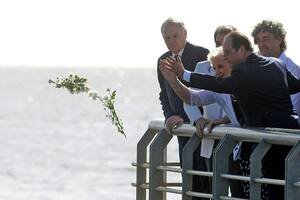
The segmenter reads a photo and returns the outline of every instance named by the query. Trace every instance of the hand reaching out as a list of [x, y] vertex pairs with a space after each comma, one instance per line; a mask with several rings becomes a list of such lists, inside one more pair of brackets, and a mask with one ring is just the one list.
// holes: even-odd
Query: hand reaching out
[[176, 74], [176, 76], [180, 77], [181, 78], [182, 78], [184, 71], [184, 67], [182, 62], [180, 58], [176, 59], [172, 57], [167, 57], [169, 58], [161, 59], [160, 62], [160, 69], [161, 71], [163, 67], [163, 70], [168, 69], [170, 71], [171, 71]]
[[176, 83], [177, 79], [177, 78], [176, 74], [172, 71], [170, 69], [167, 65], [166, 63], [169, 62], [165, 59], [163, 59], [159, 61], [159, 68], [165, 79], [171, 84], [172, 84]]

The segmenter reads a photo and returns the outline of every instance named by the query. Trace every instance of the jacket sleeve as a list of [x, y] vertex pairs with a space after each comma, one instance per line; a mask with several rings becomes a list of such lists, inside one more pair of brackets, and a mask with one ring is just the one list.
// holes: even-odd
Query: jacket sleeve
[[185, 113], [186, 113], [188, 117], [191, 124], [193, 124], [199, 119], [203, 117], [203, 116], [199, 108], [196, 106], [184, 103], [183, 105]]
[[238, 76], [239, 78], [238, 72], [232, 72], [231, 76], [226, 78], [218, 78], [208, 75], [199, 74], [195, 73], [192, 73], [191, 76], [190, 80], [191, 86], [196, 88], [208, 90], [220, 93], [227, 93], [231, 94], [236, 92], [238, 87]]
[[290, 93], [290, 94], [294, 94], [298, 92], [300, 92], [300, 79], [298, 79], [294, 76], [288, 71], [287, 72], [287, 80]]
[[174, 114], [169, 104], [169, 100], [168, 99], [166, 87], [165, 83], [164, 78], [158, 67], [157, 66], [157, 71], [159, 84], [160, 88], [159, 99], [161, 103], [163, 112], [165, 119], [167, 119]]
[[193, 105], [203, 106], [211, 104], [216, 103], [215, 93], [211, 91], [205, 90], [191, 90], [190, 93], [190, 103]]

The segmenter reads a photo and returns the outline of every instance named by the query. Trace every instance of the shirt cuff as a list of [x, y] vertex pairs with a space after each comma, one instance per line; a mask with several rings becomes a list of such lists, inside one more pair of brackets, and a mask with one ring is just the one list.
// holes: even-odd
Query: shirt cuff
[[186, 82], [190, 82], [191, 72], [187, 70], [184, 70], [183, 76], [183, 80], [188, 81]]

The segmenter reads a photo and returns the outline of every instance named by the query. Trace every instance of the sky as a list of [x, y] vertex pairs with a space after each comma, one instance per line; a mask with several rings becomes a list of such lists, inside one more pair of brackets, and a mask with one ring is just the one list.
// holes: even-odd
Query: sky
[[170, 17], [175, 17], [185, 22], [188, 33], [188, 41], [210, 49], [214, 48], [213, 34], [216, 27], [225, 24], [232, 24], [251, 38], [250, 34], [254, 25], [262, 19], [268, 19], [281, 21], [287, 31], [288, 53], [296, 62], [300, 63], [299, 42], [298, 38], [300, 34], [299, 25], [300, 14], [296, 1], [260, 0], [243, 1], [235, 0], [211, 0], [207, 1], [199, 0], [159, 0], [150, 0], [62, 0], [0, 0], [0, 66], [76, 67], [156, 67], [157, 58], [167, 50], [160, 32], [160, 27], [164, 20]]

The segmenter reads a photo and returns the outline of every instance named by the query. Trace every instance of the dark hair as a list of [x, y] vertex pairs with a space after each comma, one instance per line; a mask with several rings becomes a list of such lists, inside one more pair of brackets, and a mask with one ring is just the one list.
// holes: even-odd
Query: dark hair
[[219, 34], [223, 34], [225, 35], [231, 32], [236, 31], [238, 30], [233, 26], [231, 25], [220, 25], [222, 26], [218, 26], [215, 31], [214, 34], [214, 41], [216, 41], [216, 36]]
[[282, 38], [282, 41], [280, 45], [280, 50], [283, 51], [287, 49], [286, 38], [285, 40], [286, 34], [286, 32], [284, 28], [282, 23], [276, 21], [272, 21], [264, 20], [263, 21], [257, 24], [254, 28], [251, 34], [254, 38], [255, 45], [256, 43], [255, 38], [259, 32], [268, 32], [273, 34], [276, 39]]
[[229, 37], [231, 38], [232, 42], [232, 48], [233, 48], [237, 51], [241, 46], [245, 46], [244, 47], [246, 51], [250, 51], [253, 52], [253, 48], [251, 43], [248, 37], [242, 33], [237, 31], [234, 31], [232, 32], [228, 34], [227, 34], [226, 38]]

